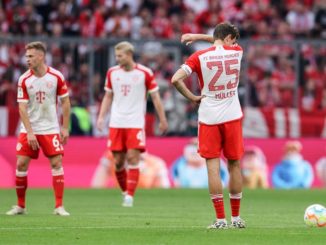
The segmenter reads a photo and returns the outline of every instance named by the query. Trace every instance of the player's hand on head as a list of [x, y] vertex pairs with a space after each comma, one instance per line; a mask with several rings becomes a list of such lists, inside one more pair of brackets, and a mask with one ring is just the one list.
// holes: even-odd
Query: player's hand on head
[[67, 143], [69, 135], [69, 130], [65, 128], [61, 128], [60, 137], [61, 144], [64, 145]]
[[194, 40], [194, 38], [192, 34], [190, 33], [185, 33], [187, 34], [183, 34], [181, 37], [181, 42], [187, 44], [185, 45], [190, 45]]
[[29, 146], [33, 149], [31, 150], [35, 150], [39, 149], [39, 144], [35, 135], [33, 134], [35, 133], [27, 133], [27, 139]]

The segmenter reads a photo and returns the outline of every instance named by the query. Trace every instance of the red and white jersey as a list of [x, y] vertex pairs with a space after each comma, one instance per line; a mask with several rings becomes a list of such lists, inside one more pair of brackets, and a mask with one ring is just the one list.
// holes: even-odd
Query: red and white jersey
[[239, 81], [240, 65], [243, 53], [242, 47], [235, 45], [233, 46], [217, 45], [204, 50], [198, 51], [191, 55], [181, 67], [187, 74], [188, 76], [193, 72], [197, 73], [201, 89], [201, 94], [205, 96], [201, 101], [198, 112], [199, 122], [210, 125], [214, 125], [223, 123], [238, 119], [240, 119], [243, 115], [239, 101], [237, 88]]
[[[26, 71], [19, 79], [18, 85], [17, 102], [27, 102], [27, 112], [34, 134], [38, 134], [42, 135], [49, 134], [55, 134], [60, 132], [57, 113], [57, 97], [61, 98], [67, 96], [68, 96], [68, 90], [63, 75], [57, 70], [49, 66], [46, 73], [44, 76], [40, 77], [35, 76], [31, 70]], [[26, 133], [26, 130], [22, 122], [20, 132]]]
[[106, 76], [105, 87], [105, 91], [113, 93], [113, 99], [111, 109], [111, 116], [109, 126], [115, 128], [143, 128], [145, 124], [146, 100], [147, 96], [147, 92], [151, 93], [157, 91], [159, 89], [154, 77], [153, 72], [148, 68], [137, 63], [132, 71], [126, 71], [119, 66], [115, 66], [109, 69]]

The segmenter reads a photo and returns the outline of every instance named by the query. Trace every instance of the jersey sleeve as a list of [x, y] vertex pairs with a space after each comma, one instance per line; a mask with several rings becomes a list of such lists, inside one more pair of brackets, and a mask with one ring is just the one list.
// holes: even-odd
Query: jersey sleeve
[[159, 88], [155, 79], [153, 72], [150, 70], [145, 72], [145, 82], [147, 91], [150, 93], [154, 92], [159, 90]]
[[58, 97], [61, 98], [65, 97], [69, 95], [68, 90], [68, 88], [65, 80], [62, 74], [60, 75], [62, 76], [58, 76], [57, 93]]
[[112, 87], [111, 76], [112, 71], [110, 68], [107, 72], [105, 80], [104, 90], [108, 92], [112, 91]]
[[196, 72], [197, 74], [199, 67], [199, 62], [198, 55], [199, 54], [195, 53], [191, 55], [181, 67], [186, 73], [188, 76], [192, 74], [190, 73]]
[[29, 94], [28, 96], [25, 80], [21, 80], [21, 78], [20, 78], [18, 83], [17, 98], [17, 102], [28, 102], [29, 100]]

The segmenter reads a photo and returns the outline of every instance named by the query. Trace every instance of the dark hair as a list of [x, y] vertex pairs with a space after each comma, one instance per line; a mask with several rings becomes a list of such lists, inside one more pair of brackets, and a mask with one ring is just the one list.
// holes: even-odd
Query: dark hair
[[233, 25], [227, 22], [223, 22], [225, 23], [221, 23], [216, 26], [214, 32], [213, 36], [215, 40], [224, 40], [227, 36], [231, 34], [232, 39], [234, 38], [238, 39], [240, 37], [239, 32], [239, 31], [236, 26]]

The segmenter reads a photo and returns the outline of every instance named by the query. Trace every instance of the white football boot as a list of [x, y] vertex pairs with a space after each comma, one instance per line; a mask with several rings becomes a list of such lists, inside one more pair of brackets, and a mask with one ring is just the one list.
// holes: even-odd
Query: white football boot
[[5, 215], [22, 215], [27, 214], [27, 213], [26, 209], [21, 207], [17, 205], [15, 205], [11, 207], [13, 208], [5, 213], [7, 214]]
[[216, 220], [213, 224], [208, 226], [207, 229], [228, 229], [227, 221], [225, 220]]
[[242, 220], [239, 216], [239, 218], [232, 220], [230, 226], [232, 228], [241, 228], [239, 229], [244, 228], [246, 227], [245, 222], [246, 221]]
[[122, 206], [125, 207], [133, 207], [133, 196], [127, 195], [125, 195], [123, 201]]
[[59, 207], [54, 209], [54, 210], [53, 214], [61, 216], [70, 216], [70, 213], [69, 213], [65, 210], [63, 206], [61, 206]]

